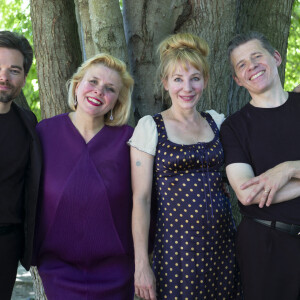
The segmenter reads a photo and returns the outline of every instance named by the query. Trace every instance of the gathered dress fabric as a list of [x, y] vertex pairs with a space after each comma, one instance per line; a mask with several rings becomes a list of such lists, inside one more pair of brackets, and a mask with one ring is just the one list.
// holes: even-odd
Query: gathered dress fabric
[[40, 122], [37, 128], [41, 141], [44, 158], [44, 165], [42, 182], [41, 197], [36, 230], [35, 251], [35, 258], [48, 300], [70, 299], [75, 300], [126, 300], [133, 299], [134, 289], [133, 285], [134, 265], [131, 225], [132, 196], [130, 178], [130, 163], [129, 148], [126, 143], [134, 130], [128, 126], [112, 127], [104, 126], [87, 144], [69, 118], [68, 114], [63, 114]]
[[156, 278], [158, 299], [241, 299], [239, 273], [236, 262], [234, 243], [236, 229], [233, 221], [230, 202], [224, 191], [221, 170], [224, 160], [223, 150], [219, 138], [219, 129], [209, 113], [202, 112], [201, 115], [207, 120], [215, 135], [212, 141], [186, 145], [175, 144], [168, 139], [161, 113], [153, 117], [157, 126], [158, 138], [156, 153], [154, 160], [154, 173], [152, 211], [156, 217], [153, 259], [153, 268]]

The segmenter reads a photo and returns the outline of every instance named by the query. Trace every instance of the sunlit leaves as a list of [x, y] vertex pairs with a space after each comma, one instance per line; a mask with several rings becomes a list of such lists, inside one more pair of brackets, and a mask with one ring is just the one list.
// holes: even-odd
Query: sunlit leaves
[[290, 91], [297, 85], [300, 84], [300, 0], [295, 0], [292, 15], [291, 21], [291, 25], [288, 42], [287, 59], [286, 67], [285, 82], [285, 90]]

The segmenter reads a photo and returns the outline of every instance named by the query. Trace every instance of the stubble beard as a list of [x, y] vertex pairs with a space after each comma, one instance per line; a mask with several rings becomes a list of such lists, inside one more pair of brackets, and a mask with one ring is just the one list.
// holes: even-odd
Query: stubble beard
[[11, 85], [0, 84], [0, 85], [4, 85], [9, 87], [11, 89], [8, 91], [0, 91], [0, 102], [3, 103], [8, 103], [17, 97], [20, 92], [20, 91], [13, 86]]

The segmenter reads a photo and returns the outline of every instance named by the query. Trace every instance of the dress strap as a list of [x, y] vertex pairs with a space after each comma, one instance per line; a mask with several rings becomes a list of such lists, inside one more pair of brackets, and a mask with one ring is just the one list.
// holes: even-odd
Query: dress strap
[[209, 113], [205, 112], [200, 112], [202, 117], [204, 117], [206, 119], [213, 131], [216, 136], [219, 137], [219, 131], [218, 127], [213, 118]]
[[154, 114], [153, 118], [157, 126], [158, 138], [158, 143], [162, 142], [163, 141], [167, 141], [167, 133], [166, 131], [164, 122], [161, 113], [159, 113], [155, 115]]

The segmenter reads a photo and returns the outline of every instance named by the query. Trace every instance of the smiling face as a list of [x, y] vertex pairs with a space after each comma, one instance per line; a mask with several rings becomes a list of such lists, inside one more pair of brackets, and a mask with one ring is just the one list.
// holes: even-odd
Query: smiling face
[[91, 66], [86, 72], [84, 76], [81, 80], [76, 87], [75, 94], [76, 94], [78, 103], [76, 111], [85, 113], [95, 117], [103, 116], [112, 109], [117, 101], [120, 91], [122, 87], [122, 83], [121, 79], [119, 75], [116, 71], [105, 66], [101, 64], [97, 64]]
[[170, 73], [167, 78], [163, 81], [164, 87], [169, 93], [170, 97], [172, 101], [172, 106], [178, 107], [182, 109], [191, 109], [195, 108], [199, 100], [206, 85], [206, 83], [201, 72], [190, 64], [187, 64], [186, 67], [182, 64], [178, 63], [175, 67], [173, 72]]
[[276, 50], [272, 56], [265, 48], [264, 48], [258, 40], [254, 39], [239, 46], [232, 51], [231, 58], [231, 62], [234, 68], [235, 72], [234, 78], [237, 84], [246, 88], [251, 95], [263, 93], [277, 84], [280, 83], [277, 67], [281, 64], [281, 56]]
[[25, 76], [23, 66], [23, 61], [24, 59], [22, 53], [18, 50], [0, 47], [0, 102], [6, 104], [10, 103], [14, 99], [20, 94], [21, 90], [25, 83]]

